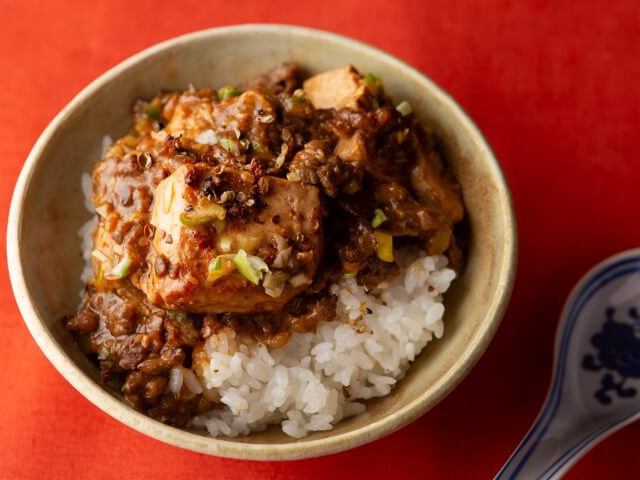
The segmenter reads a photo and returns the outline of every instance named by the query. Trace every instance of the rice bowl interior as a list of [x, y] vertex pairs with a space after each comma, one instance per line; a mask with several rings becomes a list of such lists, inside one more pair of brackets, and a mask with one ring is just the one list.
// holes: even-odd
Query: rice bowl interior
[[313, 431], [330, 430], [340, 419], [365, 411], [364, 400], [388, 394], [426, 344], [444, 333], [442, 296], [456, 275], [449, 262], [463, 265], [456, 230], [464, 215], [459, 188], [437, 146], [437, 139], [416, 122], [409, 101], [394, 104], [377, 75], [362, 75], [351, 65], [335, 68], [305, 79], [296, 63], [283, 63], [240, 87], [230, 86], [163, 92], [151, 100], [137, 100], [133, 107], [133, 128], [113, 144], [105, 137], [103, 159], [97, 162], [90, 180], [83, 176], [82, 187], [94, 218], [79, 230], [87, 266], [81, 277], [86, 284], [78, 313], [64, 318], [65, 327], [76, 334], [81, 349], [99, 366], [103, 383], [120, 388], [129, 404], [158, 420], [178, 426], [205, 427], [210, 434], [232, 436], [263, 430], [267, 425], [280, 422], [283, 432], [298, 439]]
[[[467, 266], [462, 277], [454, 283], [454, 291], [447, 302], [447, 333], [441, 341], [435, 342], [426, 355], [421, 355], [414, 368], [408, 370], [408, 377], [391, 391], [388, 401], [368, 403], [368, 410], [354, 421], [342, 422], [336, 428], [336, 433], [330, 436], [335, 440], [327, 441], [330, 437], [324, 433], [318, 432], [313, 434], [314, 440], [322, 439], [322, 443], [315, 443], [313, 447], [303, 442], [304, 448], [298, 446], [297, 453], [283, 453], [287, 458], [341, 449], [374, 438], [364, 432], [376, 432], [375, 436], [398, 427], [432, 404], [454, 385], [468, 369], [483, 348], [493, 332], [500, 309], [510, 289], [511, 279], [504, 276], [513, 260], [513, 243], [506, 247], [506, 252], [500, 249], [505, 248], [502, 243], [504, 234], [510, 235], [510, 207], [502, 203], [508, 196], [501, 179], [495, 176], [494, 166], [489, 159], [486, 164], [482, 159], [485, 152], [473, 150], [483, 145], [480, 137], [479, 144], [465, 144], [464, 136], [468, 133], [461, 133], [457, 129], [467, 128], [463, 117], [461, 126], [450, 130], [460, 119], [450, 115], [441, 108], [450, 108], [437, 92], [434, 97], [424, 96], [416, 96], [416, 92], [424, 87], [411, 82], [421, 82], [416, 75], [415, 80], [408, 73], [402, 73], [405, 84], [399, 83], [394, 77], [385, 75], [386, 66], [373, 59], [377, 53], [372, 57], [366, 57], [372, 53], [360, 45], [347, 44], [345, 40], [324, 36], [323, 41], [327, 47], [327, 55], [332, 58], [316, 59], [325, 69], [336, 65], [344, 48], [351, 49], [352, 54], [357, 50], [359, 55], [358, 66], [362, 66], [365, 71], [380, 72], [382, 77], [389, 80], [389, 90], [398, 99], [407, 98], [423, 119], [427, 118], [429, 126], [434, 126], [443, 134], [442, 138], [452, 161], [455, 173], [463, 188], [471, 222], [470, 228], [473, 233], [469, 250]], [[60, 285], [77, 285], [77, 267], [57, 272], [52, 276], [54, 269], [43, 269], [44, 265], [60, 264], [59, 259], [72, 254], [72, 249], [66, 248], [52, 250], [38, 246], [53, 234], [65, 240], [61, 245], [77, 244], [71, 237], [79, 225], [78, 218], [87, 217], [76, 210], [66, 208], [71, 204], [67, 202], [47, 202], [52, 191], [73, 193], [73, 187], [69, 189], [59, 186], [52, 190], [48, 188], [65, 182], [69, 185], [78, 184], [78, 177], [66, 178], [58, 173], [62, 171], [73, 171], [72, 165], [78, 162], [88, 166], [88, 159], [98, 158], [98, 152], [88, 158], [86, 152], [96, 148], [105, 132], [110, 133], [115, 139], [122, 134], [123, 116], [119, 113], [112, 117], [110, 112], [99, 122], [77, 107], [81, 105], [76, 101], [70, 117], [61, 117], [66, 123], [59, 120], [55, 124], [60, 127], [58, 136], [51, 137], [50, 132], [46, 132], [47, 143], [41, 142], [40, 147], [36, 149], [25, 169], [30, 175], [23, 175], [17, 189], [17, 193], [37, 191], [44, 204], [30, 193], [28, 198], [35, 200], [24, 204], [24, 209], [20, 210], [20, 231], [24, 240], [19, 250], [15, 250], [17, 246], [10, 237], [9, 245], [12, 280], [21, 309], [33, 334], [42, 346], [48, 345], [45, 351], [57, 367], [63, 370], [70, 381], [86, 395], [108, 412], [116, 416], [130, 425], [171, 443], [223, 455], [246, 456], [234, 447], [234, 442], [214, 441], [202, 442], [187, 432], [181, 433], [172, 429], [157, 428], [137, 414], [127, 412], [103, 394], [98, 395], [99, 390], [88, 378], [79, 376], [74, 370], [79, 373], [78, 366], [91, 377], [95, 378], [95, 367], [87, 360], [82, 357], [69, 340], [69, 335], [55, 325], [61, 316], [73, 310], [73, 305], [77, 300], [65, 294], [60, 294]], [[270, 431], [263, 434], [253, 434], [249, 437], [238, 437], [246, 455], [255, 458], [276, 458], [287, 449], [275, 445], [286, 445], [286, 437], [279, 438]], [[202, 58], [204, 45], [208, 48], [215, 44], [218, 33], [204, 33], [176, 43], [180, 49], [187, 48], [189, 58]], [[161, 65], [155, 62], [155, 55], [166, 60], [165, 46], [146, 56], [154, 61], [145, 63], [148, 73], [165, 69], [172, 61]], [[306, 429], [311, 416], [321, 414], [330, 415], [331, 408], [326, 407], [325, 411], [311, 412], [309, 418], [302, 420], [295, 415], [291, 418], [281, 418], [289, 421], [288, 426]], [[118, 113], [127, 103], [126, 99], [139, 98], [142, 90], [120, 90], [124, 102], [111, 100], [109, 104], [117, 106]], [[290, 29], [300, 36], [299, 47], [304, 50], [305, 46], [313, 43], [321, 34]], [[243, 29], [229, 29], [236, 32], [219, 32], [221, 38], [233, 33], [241, 46], [244, 42], [255, 45], [255, 37], [245, 36]], [[63, 361], [53, 346], [52, 341], [59, 343], [68, 355], [72, 357], [76, 366], [61, 367], [68, 359]], [[19, 271], [27, 285], [28, 297], [17, 295], [22, 283], [11, 254], [13, 248], [14, 257], [22, 264]], [[154, 82], [157, 88], [168, 85], [178, 85], [175, 81], [165, 76], [156, 74]], [[318, 349], [315, 353], [325, 359], [327, 346], [320, 346], [326, 337], [310, 339]], [[263, 32], [257, 36], [264, 35], [270, 38], [278, 37], [274, 32], [278, 27], [249, 27]], [[43, 337], [40, 328], [33, 322], [36, 317], [41, 318], [42, 326], [50, 330], [53, 337]], [[52, 152], [56, 152], [57, 163], [34, 162], [36, 154], [41, 158], [50, 157]], [[70, 130], [75, 124], [75, 131], [85, 130], [93, 133], [82, 137], [69, 137]], [[192, 78], [201, 85], [204, 83], [193, 70], [182, 72], [183, 78]], [[36, 264], [21, 252], [36, 251], [42, 252]], [[262, 68], [273, 62], [277, 57], [267, 53], [262, 61]], [[118, 79], [117, 86], [132, 85], [129, 75], [123, 75], [122, 80]], [[136, 72], [135, 62], [130, 62], [127, 67], [119, 70], [119, 74], [129, 71]], [[315, 417], [313, 428], [322, 427], [327, 418]], [[180, 382], [180, 371], [171, 375], [172, 386]], [[210, 429], [218, 428], [224, 436], [223, 426], [217, 422], [211, 422]], [[154, 90], [145, 86], [143, 96], [150, 98]], [[30, 230], [37, 224], [40, 236], [29, 235]], [[221, 55], [225, 55], [225, 43], [218, 43], [217, 47]], [[86, 105], [97, 106], [102, 100], [99, 96]], [[468, 158], [473, 160], [469, 163], [461, 160], [460, 154], [464, 155], [467, 148]], [[445, 267], [435, 259], [432, 259], [437, 271]], [[348, 292], [350, 279], [344, 279], [342, 287]], [[12, 221], [15, 226], [17, 217], [15, 207], [12, 211]], [[371, 377], [383, 385], [391, 380]], [[78, 154], [77, 145], [85, 145], [84, 153]], [[213, 84], [242, 80], [241, 79], [224, 79]], [[477, 241], [480, 235], [483, 239], [484, 246], [480, 249]], [[470, 281], [478, 278], [479, 273], [483, 271], [481, 283]], [[302, 58], [294, 50], [288, 58]], [[419, 255], [415, 250], [406, 252], [408, 257]], [[404, 256], [402, 249], [398, 249], [396, 256], [400, 258]], [[398, 414], [388, 417], [389, 407]], [[201, 418], [202, 426], [207, 426], [206, 421], [212, 418]], [[341, 301], [338, 314], [345, 315]], [[280, 401], [281, 396], [275, 395], [273, 405]], [[75, 143], [69, 144], [66, 138], [76, 138]], [[456, 147], [451, 138], [457, 138], [460, 142]], [[494, 212], [492, 217], [482, 216], [489, 211]], [[242, 433], [243, 425], [237, 425], [238, 433]], [[434, 304], [438, 304], [439, 298], [434, 294]], [[398, 364], [403, 369], [402, 363], [407, 359], [402, 358]], [[264, 374], [258, 365], [257, 375]], [[360, 358], [364, 363], [362, 368], [366, 370], [367, 362]], [[493, 187], [498, 189], [495, 197], [492, 191]], [[26, 304], [24, 298], [28, 298], [32, 306]], [[269, 365], [269, 359], [265, 357], [262, 361]], [[256, 49], [252, 46], [251, 55], [255, 55]], [[183, 374], [182, 382], [189, 382]], [[500, 256], [490, 256], [500, 251]], [[81, 125], [77, 122], [81, 119], [85, 122]], [[266, 447], [265, 441], [274, 447]], [[296, 433], [296, 429], [291, 427], [290, 431]], [[280, 40], [276, 40], [272, 45], [277, 45]], [[180, 62], [184, 62], [186, 57], [181, 57]], [[356, 297], [358, 292], [349, 293]], [[358, 346], [347, 347], [357, 350]], [[84, 95], [85, 101], [88, 97], [88, 92]], [[394, 64], [394, 68], [403, 69]], [[70, 265], [79, 265], [71, 261]], [[307, 333], [301, 337], [310, 337]], [[419, 339], [417, 345], [425, 339]], [[337, 407], [335, 416], [339, 416]], [[473, 130], [470, 135], [477, 135]], [[75, 228], [68, 228], [75, 223]], [[306, 410], [313, 410], [311, 405]], [[412, 91], [413, 86], [418, 90]], [[482, 179], [488, 180], [483, 184]], [[245, 364], [242, 371], [246, 371]], [[266, 449], [273, 453], [266, 453]], [[43, 182], [45, 178], [49, 183]]]

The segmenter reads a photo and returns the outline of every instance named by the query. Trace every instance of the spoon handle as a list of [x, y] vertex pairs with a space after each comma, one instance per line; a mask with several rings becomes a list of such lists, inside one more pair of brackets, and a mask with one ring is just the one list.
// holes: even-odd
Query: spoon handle
[[496, 476], [494, 480], [536, 479], [545, 480], [558, 479], [578, 460], [600, 441], [635, 419], [637, 413], [614, 419], [605, 417], [596, 421], [578, 416], [566, 415], [556, 415], [557, 412], [545, 405], [539, 416], [525, 437]]

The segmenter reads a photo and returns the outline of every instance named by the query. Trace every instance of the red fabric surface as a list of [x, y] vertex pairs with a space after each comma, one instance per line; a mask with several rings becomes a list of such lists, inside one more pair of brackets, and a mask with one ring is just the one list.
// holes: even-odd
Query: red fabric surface
[[[126, 428], [90, 404], [52, 368], [26, 330], [11, 294], [4, 253], [0, 258], [0, 345], [3, 387], [0, 391], [0, 478], [226, 478], [401, 478], [489, 478], [498, 470], [531, 424], [546, 393], [552, 360], [553, 337], [559, 311], [571, 287], [588, 267], [606, 256], [640, 244], [636, 191], [640, 169], [637, 128], [640, 123], [640, 12], [635, 1], [550, 2], [470, 1], [327, 1], [308, 3], [286, 0], [262, 2], [208, 0], [180, 2], [139, 1], [61, 2], [53, 0], [13, 2], [3, 0], [0, 33], [0, 176], [0, 210], [3, 246], [11, 191], [27, 153], [47, 123], [82, 88], [108, 68], [145, 47], [180, 34], [214, 26], [250, 22], [275, 22], [305, 25], [337, 32], [371, 43], [411, 63], [451, 93], [476, 121], [499, 157], [513, 191], [520, 232], [520, 259], [516, 286], [506, 318], [486, 354], [459, 387], [437, 407], [402, 431], [358, 449], [324, 458], [288, 463], [257, 463], [209, 457], [165, 445]], [[621, 478], [640, 474], [640, 457], [636, 453], [640, 426], [632, 424], [597, 447], [579, 463], [567, 478]]]

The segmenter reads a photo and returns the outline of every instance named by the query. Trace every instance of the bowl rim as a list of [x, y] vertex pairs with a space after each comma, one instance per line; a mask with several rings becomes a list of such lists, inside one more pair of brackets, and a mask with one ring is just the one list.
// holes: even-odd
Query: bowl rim
[[[517, 230], [512, 198], [503, 173], [495, 156], [480, 131], [453, 98], [427, 77], [403, 61], [377, 48], [342, 35], [312, 28], [280, 24], [249, 23], [207, 29], [185, 34], [154, 45], [124, 60], [98, 77], [76, 95], [55, 117], [44, 130], [32, 148], [22, 168], [12, 196], [7, 229], [7, 257], [11, 285], [21, 314], [31, 334], [46, 357], [66, 380], [87, 399], [110, 416], [139, 432], [166, 443], [198, 452], [224, 457], [254, 460], [291, 460], [325, 455], [353, 448], [394, 432], [417, 418], [444, 398], [469, 372], [484, 352], [499, 326], [509, 301], [515, 278], [517, 258]], [[284, 31], [293, 36], [303, 36], [347, 46], [384, 62], [394, 69], [401, 70], [437, 98], [460, 122], [478, 148], [484, 151], [488, 167], [498, 187], [497, 195], [504, 212], [505, 236], [505, 247], [500, 253], [504, 259], [498, 277], [496, 291], [485, 315], [485, 328], [471, 339], [468, 346], [447, 372], [432, 385], [429, 396], [424, 392], [403, 407], [376, 421], [355, 430], [318, 439], [302, 439], [280, 444], [234, 442], [219, 438], [206, 437], [160, 423], [124, 404], [89, 378], [66, 354], [46, 328], [33, 307], [24, 277], [20, 253], [23, 204], [40, 155], [59, 127], [76, 109], [112, 79], [145, 59], [170, 48], [208, 38], [252, 32], [280, 34]]]

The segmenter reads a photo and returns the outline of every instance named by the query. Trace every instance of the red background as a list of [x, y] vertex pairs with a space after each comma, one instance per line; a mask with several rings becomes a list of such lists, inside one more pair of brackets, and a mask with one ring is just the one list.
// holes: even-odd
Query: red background
[[[520, 231], [520, 256], [517, 282], [506, 318], [484, 357], [454, 393], [419, 420], [395, 434], [361, 448], [328, 457], [290, 463], [256, 463], [210, 457], [170, 447], [128, 429], [97, 409], [70, 387], [45, 359], [23, 325], [9, 286], [4, 253], [0, 258], [0, 345], [3, 385], [0, 391], [0, 478], [227, 478], [384, 478], [391, 477], [490, 478], [499, 469], [534, 419], [546, 393], [552, 358], [553, 335], [560, 308], [569, 290], [586, 269], [609, 254], [640, 245], [636, 190], [640, 171], [638, 133], [640, 122], [640, 12], [635, 1], [499, 1], [323, 1], [310, 3], [288, 0], [253, 3], [239, 0], [170, 2], [156, 0], [86, 2], [35, 1], [1, 2], [0, 39], [0, 167], [0, 210], [3, 246], [11, 192], [26, 155], [47, 123], [78, 91], [111, 66], [146, 47], [179, 34], [215, 26], [248, 22], [275, 22], [305, 25], [341, 33], [373, 44], [409, 62], [450, 92], [470, 114], [488, 138], [503, 166], [513, 192]], [[636, 454], [640, 431], [639, 424], [624, 429], [589, 453], [567, 477], [572, 478], [636, 477], [640, 472], [640, 455]]]

